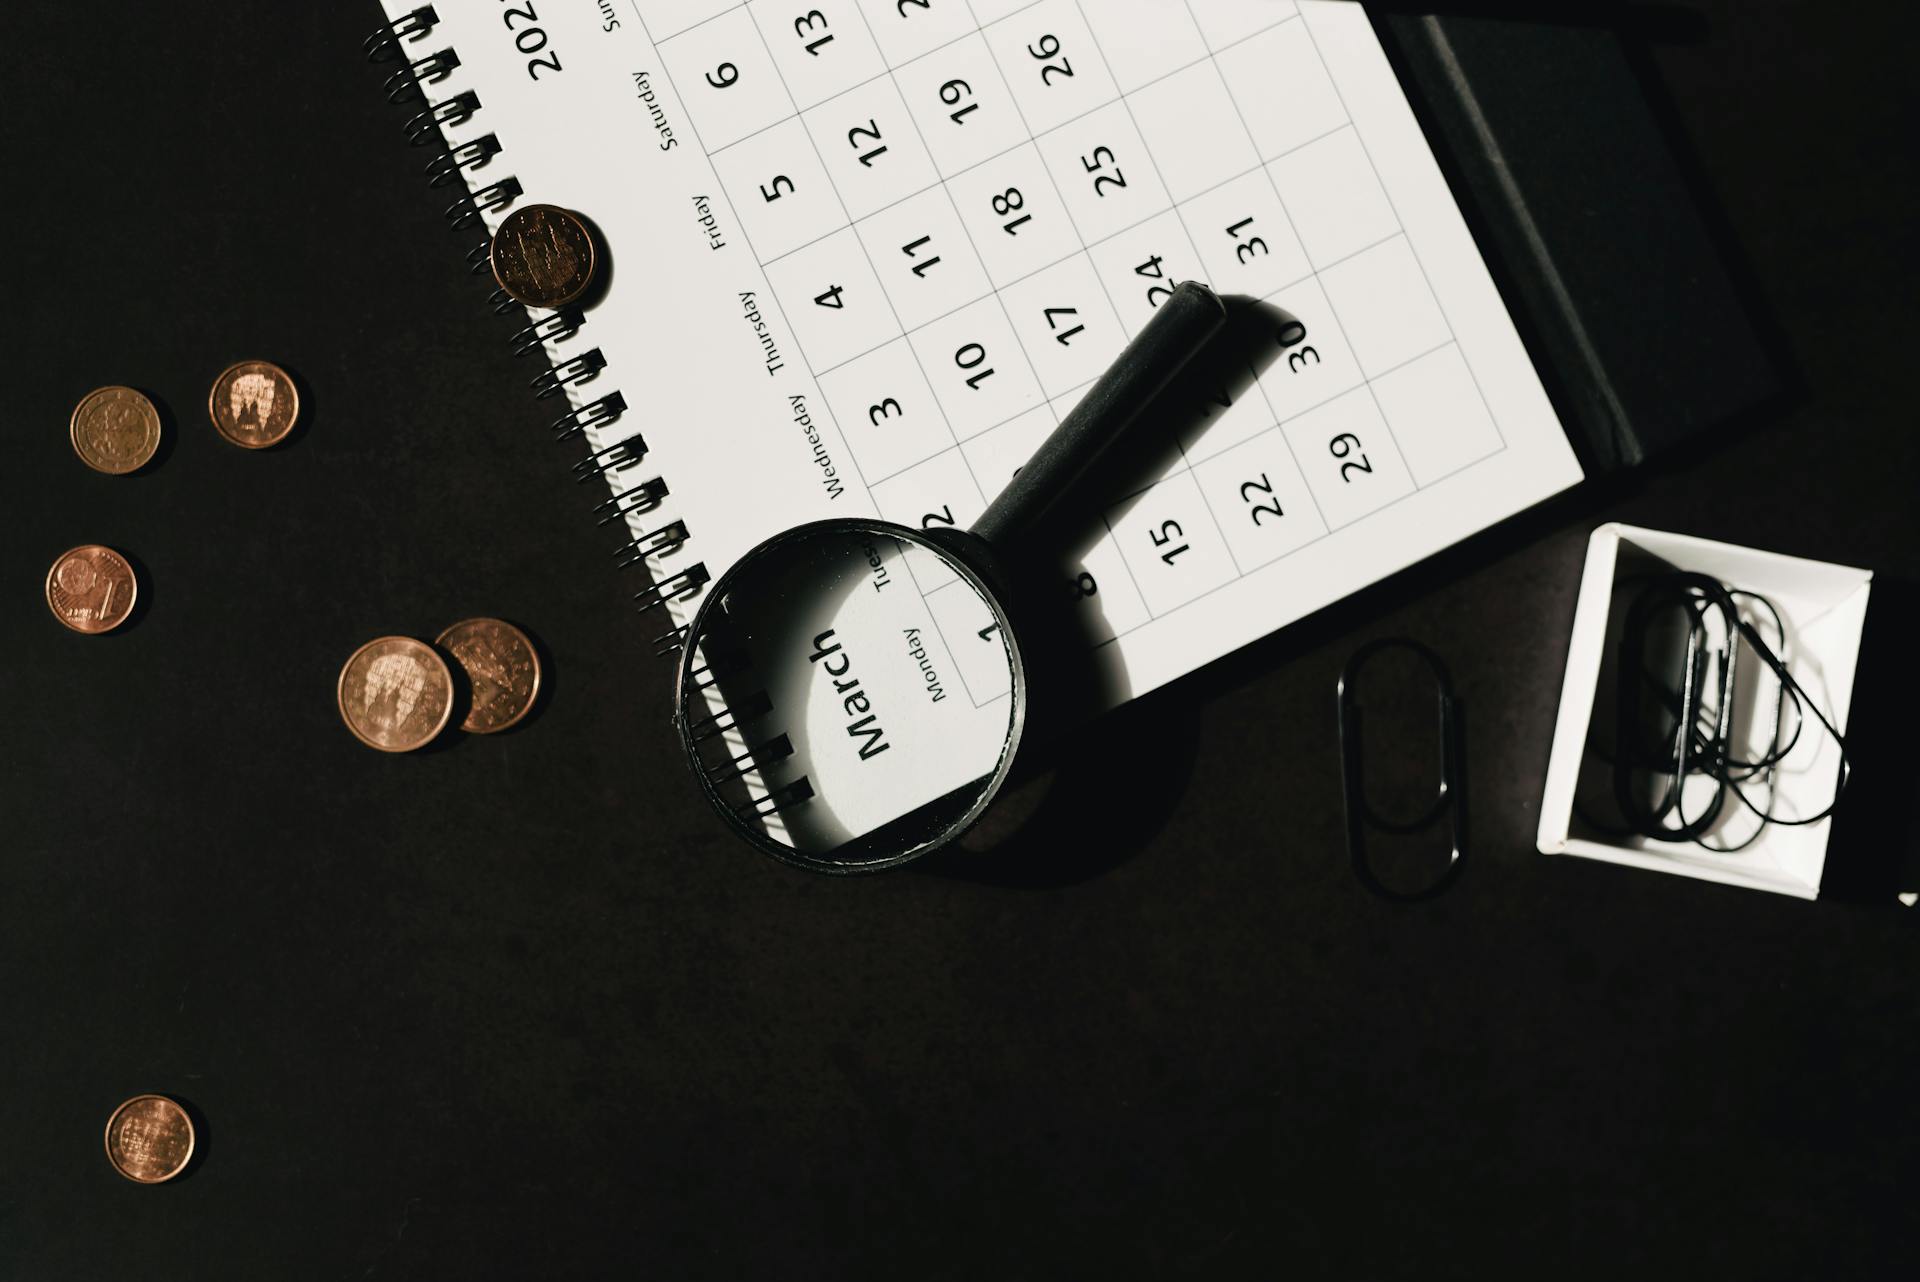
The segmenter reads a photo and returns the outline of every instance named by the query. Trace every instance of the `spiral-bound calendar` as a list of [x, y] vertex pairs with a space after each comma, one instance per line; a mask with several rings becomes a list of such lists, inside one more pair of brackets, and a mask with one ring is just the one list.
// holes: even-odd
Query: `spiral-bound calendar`
[[[1365, 12], [1356, 3], [1271, 0], [618, 0], [385, 0], [391, 21], [370, 41], [435, 184], [458, 193], [447, 213], [477, 274], [486, 271], [488, 230], [517, 202], [555, 203], [587, 214], [604, 236], [613, 278], [588, 311], [533, 314], [511, 343], [517, 354], [546, 357], [534, 390], [560, 405], [555, 434], [585, 442], [577, 473], [609, 488], [598, 511], [622, 536], [616, 559], [647, 577], [631, 589], [671, 649], [708, 583], [762, 538], [809, 519], [875, 515], [912, 526], [968, 526], [1180, 279], [1256, 304], [1242, 368], [1206, 388], [1139, 483], [1086, 499], [1086, 536], [1059, 567], [1062, 592], [1077, 600], [1114, 703], [1156, 687], [1574, 484], [1582, 472]], [[937, 625], [948, 584], [909, 564]], [[965, 675], [961, 638], [932, 638]]]

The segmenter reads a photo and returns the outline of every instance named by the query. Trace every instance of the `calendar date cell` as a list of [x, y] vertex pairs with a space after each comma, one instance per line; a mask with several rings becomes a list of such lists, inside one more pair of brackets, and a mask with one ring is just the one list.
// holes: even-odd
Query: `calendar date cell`
[[1255, 384], [1254, 371], [1234, 330], [1263, 326], [1264, 318], [1251, 306], [1237, 305], [1229, 307], [1228, 332], [1193, 358], [1162, 397], [1178, 439], [1190, 463], [1219, 453], [1272, 427], [1276, 420], [1266, 399]]
[[1193, 7], [1193, 14], [1210, 49], [1217, 53], [1298, 15], [1297, 6], [1290, 0], [1209, 0]]
[[1160, 0], [1099, 0], [1083, 6], [1094, 35], [1099, 39], [1114, 78], [1123, 91], [1130, 91], [1206, 57], [1208, 50], [1186, 4], [1173, 4]]
[[1280, 157], [1267, 166], [1305, 249], [1315, 266], [1323, 268], [1384, 241], [1402, 229], [1359, 134], [1353, 128], [1342, 128]]
[[873, 34], [890, 66], [897, 67], [977, 30], [967, 0], [857, 0]]
[[704, 149], [711, 155], [795, 113], [794, 105], [745, 5], [660, 44], [659, 51], [675, 87], [687, 109]]
[[[1151, 618], [1118, 544], [1111, 534], [1104, 534], [1075, 558], [1068, 560], [1060, 570], [1061, 592], [1080, 617], [1084, 634], [1096, 645], [1149, 622]], [[1103, 528], [1098, 517], [1090, 517], [1090, 528]]]
[[1176, 200], [1184, 200], [1258, 167], [1259, 159], [1235, 103], [1213, 62], [1203, 61], [1142, 88], [1131, 98], [1131, 111], [1156, 162], [1161, 177]]
[[983, 38], [977, 32], [897, 69], [894, 77], [942, 174], [952, 175], [1023, 143], [1028, 136], [1007, 86]]
[[909, 343], [903, 337], [836, 367], [819, 378], [820, 385], [863, 478], [872, 484], [903, 471], [951, 447], [955, 442]]
[[1176, 212], [1169, 209], [1094, 246], [1089, 253], [1129, 336], [1137, 333], [1182, 280], [1208, 280], [1195, 256], [1183, 223]]
[[1280, 24], [1219, 54], [1217, 62], [1238, 103], [1263, 160], [1277, 159], [1347, 124], [1347, 114], [1304, 20]]
[[1284, 434], [1307, 479], [1315, 500], [1330, 529], [1339, 529], [1412, 492], [1415, 487], [1371, 391], [1363, 386], [1283, 425]]
[[860, 221], [855, 227], [903, 327], [910, 331], [988, 294], [992, 287], [946, 191], [937, 186]]
[[690, 28], [737, 7], [737, 0], [641, 0], [639, 8], [651, 38], [663, 44]]
[[857, 220], [937, 184], [939, 177], [910, 115], [890, 79], [884, 77], [869, 82], [805, 111], [802, 119], [850, 218]]
[[1125, 346], [1126, 338], [1091, 261], [1084, 255], [1077, 255], [1001, 291], [1002, 301], [1046, 394], [1059, 395], [1097, 378]]
[[1030, 363], [1006, 317], [999, 297], [989, 296], [911, 333], [912, 344], [957, 438], [963, 440], [1040, 405], [1044, 399]]
[[1043, 0], [986, 29], [985, 35], [1029, 130], [1036, 136], [1116, 99], [1119, 92], [1074, 0]]
[[997, 634], [999, 626], [987, 604], [977, 591], [957, 580], [927, 594], [926, 601], [943, 644], [956, 665], [967, 697], [977, 706], [1008, 696], [1012, 687], [1005, 643]]
[[[1101, 457], [1100, 474], [1110, 482], [1109, 500], [1128, 498], [1146, 491], [1187, 467], [1176, 429], [1156, 418], [1140, 419]], [[1063, 419], [1072, 412], [1087, 389], [1083, 387], [1050, 402], [1057, 418]]]
[[844, 228], [764, 267], [768, 277], [812, 371], [818, 376], [901, 335], [899, 324], [852, 228]]
[[1081, 244], [1039, 150], [1030, 142], [949, 179], [946, 185], [992, 281], [1002, 287], [1080, 251]]
[[1191, 473], [1180, 471], [1139, 496], [1107, 510], [1107, 522], [1150, 611], [1157, 617], [1234, 578], [1237, 570]]
[[1312, 268], [1267, 173], [1258, 169], [1180, 204], [1180, 216], [1201, 259], [1204, 277], [1220, 292], [1263, 298], [1310, 275]]
[[[959, 449], [949, 449], [920, 464], [870, 487], [875, 503], [883, 519], [922, 530], [968, 529], [987, 506]], [[943, 560], [917, 548], [909, 548], [905, 557], [920, 592], [929, 593], [957, 578]]]
[[1311, 277], [1264, 300], [1258, 324], [1237, 329], [1259, 375], [1259, 384], [1278, 421], [1286, 421], [1362, 384], [1363, 376], [1337, 316], [1317, 280]]
[[1059, 188], [1083, 242], [1092, 245], [1171, 206], [1147, 151], [1130, 119], [1124, 103], [1117, 102], [1059, 128], [1037, 140], [1042, 154], [1057, 179]]
[[799, 119], [789, 119], [713, 156], [712, 161], [757, 256], [764, 262], [774, 260], [846, 224], [846, 213]]
[[1058, 417], [1044, 404], [967, 440], [962, 447], [977, 483], [990, 502], [999, 494], [1057, 426]]
[[1317, 507], [1282, 434], [1276, 426], [1193, 467], [1194, 476], [1242, 572], [1254, 569], [1300, 548], [1326, 532]]
[[761, 0], [748, 7], [796, 105], [803, 110], [885, 73], [886, 68], [864, 18], [851, 0]]
[[1431, 484], [1500, 450], [1504, 443], [1458, 344], [1452, 343], [1389, 373], [1374, 382], [1376, 398], [1415, 479], [1422, 485]]

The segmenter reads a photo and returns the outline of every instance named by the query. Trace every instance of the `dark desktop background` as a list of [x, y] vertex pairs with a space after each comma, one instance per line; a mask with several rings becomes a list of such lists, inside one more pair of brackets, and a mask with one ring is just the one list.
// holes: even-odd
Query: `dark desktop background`
[[[699, 799], [668, 724], [672, 682], [575, 484], [461, 258], [360, 47], [375, 5], [32, 5], [10, 13], [0, 157], [6, 188], [7, 375], [0, 423], [0, 701], [0, 1278], [248, 1278], [1895, 1277], [1911, 1271], [1920, 1046], [1918, 917], [1868, 873], [1814, 903], [1534, 852], [1542, 780], [1587, 532], [1610, 518], [1873, 568], [1877, 595], [1856, 709], [1900, 722], [1915, 702], [1903, 655], [1920, 559], [1915, 491], [1912, 25], [1891, 7], [1710, 3], [1577, 11], [1630, 27], [1732, 270], [1781, 348], [1787, 396], [1658, 463], [1581, 489], [1120, 712], [994, 820], [1014, 862], [832, 881], [784, 869], [738, 846]], [[1412, 907], [1370, 897], [1345, 861], [1332, 686], [1357, 644], [1415, 635], [1447, 659], [1467, 715], [1472, 854], [1449, 893]], [[549, 697], [520, 730], [397, 759], [365, 750], [338, 724], [332, 684], [347, 653], [380, 633], [425, 634], [475, 613], [517, 620], [546, 647]], [[123, 633], [90, 640], [57, 627], [39, 598], [53, 556], [93, 540], [136, 555], [148, 604]], [[66, 417], [87, 389], [114, 381], [147, 389], [170, 417], [163, 459], [132, 480], [92, 475], [71, 456]], [[223, 444], [204, 421], [206, 387], [229, 362], [271, 357], [303, 380], [305, 426], [286, 447], [256, 455]], [[147, 1189], [118, 1178], [100, 1150], [109, 1111], [147, 1090], [182, 1098], [201, 1121], [201, 1153], [184, 1179]], [[1890, 781], [1836, 844], [1869, 862], [1912, 851], [1898, 733], [1859, 750], [1862, 781]]]

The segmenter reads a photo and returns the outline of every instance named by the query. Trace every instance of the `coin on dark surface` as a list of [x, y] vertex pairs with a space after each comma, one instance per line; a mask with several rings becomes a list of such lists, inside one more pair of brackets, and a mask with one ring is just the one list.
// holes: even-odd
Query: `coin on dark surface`
[[270, 362], [253, 360], [239, 362], [222, 372], [214, 382], [209, 397], [209, 413], [213, 424], [225, 440], [245, 448], [262, 449], [278, 443], [288, 435], [297, 420], [299, 409], [298, 391], [286, 371]]
[[475, 618], [451, 625], [436, 638], [436, 645], [452, 654], [467, 675], [471, 693], [469, 708], [460, 728], [470, 733], [487, 734], [505, 730], [519, 723], [530, 712], [538, 693], [541, 675], [537, 654], [529, 638], [515, 626], [495, 618]]
[[70, 419], [70, 436], [74, 450], [87, 466], [102, 473], [120, 475], [136, 471], [153, 458], [160, 441], [161, 422], [154, 404], [139, 391], [123, 386], [106, 386], [89, 393], [75, 408]]
[[583, 221], [570, 211], [551, 205], [529, 205], [513, 211], [502, 222], [492, 238], [490, 255], [494, 275], [501, 288], [518, 302], [531, 307], [560, 308], [578, 300], [589, 288], [599, 256], [596, 244]]
[[159, 1094], [144, 1094], [125, 1101], [112, 1113], [106, 1128], [105, 1143], [108, 1160], [121, 1175], [140, 1184], [157, 1184], [171, 1179], [184, 1170], [191, 1158], [196, 1140], [193, 1125], [186, 1111], [175, 1101]]
[[388, 635], [366, 643], [351, 656], [341, 671], [336, 689], [339, 712], [351, 732], [366, 745], [387, 752], [407, 752], [425, 746], [440, 734], [450, 719], [453, 691], [452, 674], [443, 659], [428, 645], [412, 638]]
[[85, 634], [101, 634], [115, 629], [130, 616], [137, 596], [137, 579], [131, 566], [122, 555], [102, 545], [83, 545], [63, 553], [50, 568], [45, 582], [45, 598], [51, 612], [66, 628]]

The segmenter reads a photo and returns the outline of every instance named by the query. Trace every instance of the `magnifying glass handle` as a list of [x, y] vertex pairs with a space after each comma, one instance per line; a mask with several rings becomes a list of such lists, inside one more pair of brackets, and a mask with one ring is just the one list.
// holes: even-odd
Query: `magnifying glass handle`
[[1034, 524], [1224, 324], [1227, 312], [1218, 296], [1203, 283], [1189, 281], [1179, 284], [1142, 329], [970, 528], [972, 534], [1002, 548]]

